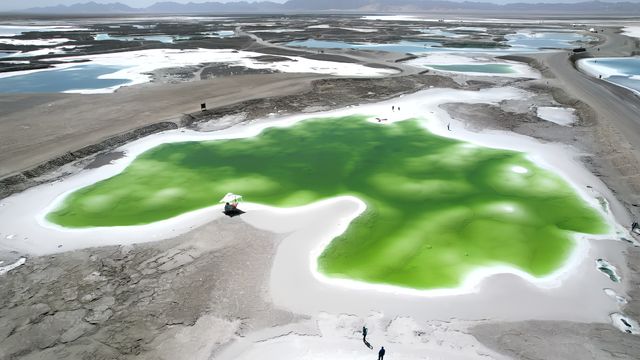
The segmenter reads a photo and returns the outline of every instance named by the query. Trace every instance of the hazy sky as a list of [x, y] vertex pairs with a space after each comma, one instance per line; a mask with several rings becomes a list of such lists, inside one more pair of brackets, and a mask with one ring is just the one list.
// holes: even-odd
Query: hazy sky
[[[46, 6], [53, 6], [61, 4], [68, 5], [78, 3], [84, 3], [92, 1], [98, 3], [122, 3], [134, 7], [146, 7], [156, 2], [167, 1], [182, 3], [192, 2], [196, 3], [209, 2], [204, 0], [0, 0], [0, 11], [7, 10], [21, 9]], [[238, 0], [211, 0], [209, 1], [228, 2], [233, 2]], [[272, 0], [272, 1], [281, 3], [287, 0]], [[253, 0], [249, 0], [249, 2], [253, 2]]]
[[[145, 7], [159, 1], [172, 1], [180, 3], [186, 3], [191, 2], [198, 3], [210, 1], [229, 2], [238, 1], [236, 0], [0, 0], [0, 11], [5, 10], [25, 9], [26, 8], [63, 4], [67, 5], [77, 3], [83, 3], [93, 1], [100, 3], [110, 3], [119, 2], [134, 7]], [[585, 1], [583, 0], [468, 0], [471, 1], [477, 1], [499, 3], [511, 3], [515, 2], [538, 3], [542, 2], [553, 3], [557, 3], [561, 2], [566, 3]], [[270, 0], [272, 1], [281, 3], [287, 0]], [[640, 2], [640, 0], [625, 0], [631, 2]], [[617, 0], [608, 0], [614, 2]], [[464, 0], [456, 0], [460, 2]], [[247, 0], [251, 2], [253, 0]]]

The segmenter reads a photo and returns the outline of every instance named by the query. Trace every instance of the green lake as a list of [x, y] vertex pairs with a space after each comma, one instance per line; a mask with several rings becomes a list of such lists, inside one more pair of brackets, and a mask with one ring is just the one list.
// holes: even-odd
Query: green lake
[[153, 148], [140, 155], [120, 174], [73, 192], [55, 209], [46, 216], [49, 221], [67, 228], [82, 228], [147, 224], [213, 205], [227, 192], [242, 194], [247, 201], [282, 207], [294, 207], [341, 195], [354, 195], [367, 203], [367, 211], [352, 222], [345, 233], [332, 241], [318, 259], [318, 270], [328, 276], [421, 289], [444, 288], [458, 286], [470, 271], [483, 266], [510, 265], [538, 277], [550, 274], [564, 263], [574, 246], [573, 233], [605, 234], [610, 229], [598, 211], [585, 201], [559, 176], [534, 164], [523, 153], [482, 147], [429, 133], [414, 119], [386, 125], [367, 122], [364, 115], [307, 120], [287, 128], [272, 128], [253, 138], [211, 141], [168, 143]]

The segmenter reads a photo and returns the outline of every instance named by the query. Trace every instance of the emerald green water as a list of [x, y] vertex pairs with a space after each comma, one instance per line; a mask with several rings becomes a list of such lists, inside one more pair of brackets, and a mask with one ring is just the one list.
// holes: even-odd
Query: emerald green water
[[502, 64], [462, 64], [458, 65], [427, 65], [434, 69], [447, 71], [464, 72], [484, 73], [507, 74], [515, 72], [510, 65]]
[[387, 125], [368, 123], [360, 116], [307, 120], [291, 127], [269, 129], [254, 138], [218, 141], [189, 142], [162, 144], [142, 154], [120, 174], [73, 192], [46, 219], [69, 228], [147, 224], [215, 204], [227, 192], [242, 194], [247, 201], [285, 207], [304, 205], [318, 200], [347, 194], [356, 196], [367, 203], [367, 211], [351, 223], [346, 233], [332, 241], [318, 259], [319, 270], [328, 276], [425, 289], [457, 286], [469, 271], [485, 265], [509, 264], [536, 276], [546, 275], [561, 266], [573, 247], [572, 232], [603, 233], [609, 229], [597, 211], [581, 199], [562, 178], [529, 162], [524, 153], [480, 147], [429, 133], [414, 119]]

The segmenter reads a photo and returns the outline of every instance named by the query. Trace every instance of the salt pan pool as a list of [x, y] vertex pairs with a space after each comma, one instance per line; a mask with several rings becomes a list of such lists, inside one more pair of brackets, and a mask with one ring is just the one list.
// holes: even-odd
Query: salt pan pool
[[467, 56], [460, 54], [435, 53], [421, 56], [406, 62], [406, 64], [414, 66], [452, 73], [460, 73], [475, 76], [490, 76], [495, 75], [509, 77], [539, 78], [539, 73], [525, 64], [509, 61], [495, 59], [488, 55], [481, 56], [477, 55]]
[[63, 92], [100, 89], [117, 86], [124, 85], [131, 81], [125, 78], [122, 79], [104, 78], [104, 76], [118, 71], [123, 68], [118, 66], [94, 65], [79, 65], [74, 67], [29, 73], [19, 76], [0, 78], [0, 92], [5, 93], [40, 93]]

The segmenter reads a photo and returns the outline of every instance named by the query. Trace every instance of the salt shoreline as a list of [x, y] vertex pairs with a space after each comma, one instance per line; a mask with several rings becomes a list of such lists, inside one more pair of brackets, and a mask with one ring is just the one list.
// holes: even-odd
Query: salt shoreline
[[314, 73], [341, 76], [364, 77], [372, 77], [396, 74], [399, 71], [389, 68], [376, 68], [354, 63], [341, 63], [330, 61], [316, 60], [293, 56], [281, 56], [289, 60], [274, 62], [262, 62], [256, 59], [265, 54], [255, 52], [226, 49], [197, 49], [187, 50], [165, 49], [154, 49], [100, 54], [96, 55], [72, 56], [55, 59], [64, 63], [56, 64], [49, 68], [0, 73], [0, 79], [43, 72], [68, 69], [73, 67], [90, 65], [103, 66], [117, 66], [123, 68], [98, 77], [98, 79], [121, 79], [130, 81], [124, 84], [94, 89], [73, 89], [62, 92], [67, 93], [94, 94], [111, 93], [122, 87], [143, 84], [151, 81], [153, 77], [149, 73], [158, 69], [185, 66], [192, 66], [209, 63], [225, 64], [245, 67], [253, 69], [263, 69], [274, 70], [287, 73]]

